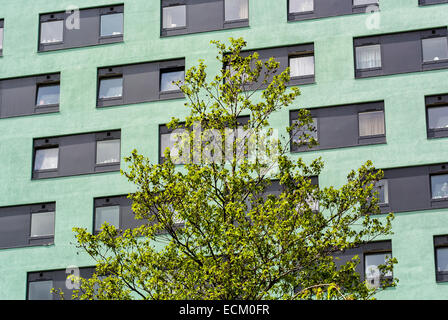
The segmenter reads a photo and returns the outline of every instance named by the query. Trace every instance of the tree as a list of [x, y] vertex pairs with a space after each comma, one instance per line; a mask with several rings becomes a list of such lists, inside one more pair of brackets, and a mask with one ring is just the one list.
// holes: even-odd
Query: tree
[[[291, 141], [304, 147], [316, 145], [311, 133], [314, 129], [308, 110], [301, 110], [297, 123], [287, 129], [290, 138], [279, 136], [269, 126], [269, 116], [292, 104], [300, 93], [298, 88], [288, 86], [289, 68], [277, 75], [279, 64], [272, 58], [265, 62], [259, 61], [257, 53], [249, 54], [242, 52], [247, 43], [243, 39], [230, 38], [230, 46], [212, 40], [218, 50], [217, 58], [224, 67], [209, 82], [204, 61], [186, 71], [184, 83], [176, 83], [185, 95], [190, 113], [183, 123], [173, 118], [169, 125], [173, 131], [174, 147], [165, 151], [165, 162], [156, 165], [135, 150], [125, 159], [129, 167], [121, 173], [136, 186], [136, 191], [128, 196], [133, 200], [132, 208], [137, 219], [145, 219], [146, 223], [134, 230], [119, 230], [105, 222], [100, 233], [92, 234], [81, 228], [75, 228], [78, 248], [90, 255], [97, 263], [94, 277], [81, 280], [81, 289], [75, 292], [75, 298], [86, 299], [303, 299], [314, 298], [341, 299], [367, 299], [383, 288], [395, 285], [396, 281], [384, 281], [381, 288], [370, 288], [355, 271], [359, 257], [339, 266], [335, 257], [338, 253], [391, 233], [393, 214], [378, 216], [379, 210], [374, 190], [375, 184], [382, 176], [382, 172], [375, 169], [370, 161], [348, 175], [346, 184], [339, 188], [331, 187], [320, 188], [312, 183], [311, 177], [319, 175], [324, 165], [320, 158], [306, 164], [302, 159], [292, 160], [288, 154]], [[391, 258], [386, 265], [380, 267], [381, 271], [391, 270], [397, 261]], [[251, 118], [243, 124], [240, 119], [245, 114]], [[188, 163], [181, 167], [174, 165], [181, 160]], [[275, 193], [270, 192], [273, 186], [279, 186]]]

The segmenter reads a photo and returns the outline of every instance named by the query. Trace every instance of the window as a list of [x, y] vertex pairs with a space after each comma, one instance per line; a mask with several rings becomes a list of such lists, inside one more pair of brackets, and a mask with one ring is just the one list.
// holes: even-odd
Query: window
[[290, 72], [290, 77], [302, 77], [314, 75], [314, 56], [293, 56], [289, 58]]
[[365, 278], [369, 286], [378, 288], [381, 284], [381, 280], [388, 278], [392, 278], [392, 272], [388, 271], [387, 273], [382, 273], [377, 266], [381, 265], [385, 265], [390, 258], [391, 260], [391, 252], [385, 252], [383, 253], [370, 253], [364, 255], [365, 261], [364, 263], [365, 267]]
[[377, 193], [378, 203], [381, 204], [388, 204], [389, 200], [388, 195], [388, 181], [384, 179], [377, 182], [373, 190], [373, 191]]
[[96, 163], [99, 164], [115, 164], [120, 162], [120, 141], [119, 139], [115, 139], [113, 140], [109, 140], [97, 141], [97, 152]]
[[[68, 267], [63, 269], [47, 271], [27, 272], [27, 300], [57, 300], [61, 299], [59, 292], [63, 294], [63, 300], [69, 300], [72, 298], [73, 290], [77, 287], [67, 286], [68, 283], [74, 284], [73, 279], [69, 278], [73, 275], [82, 277], [84, 279], [88, 279], [92, 277], [96, 269], [95, 267], [83, 267], [79, 268], [75, 267]], [[50, 293], [52, 288], [55, 288], [58, 292], [57, 294]]]
[[132, 209], [132, 200], [126, 195], [122, 195], [118, 196], [114, 196], [97, 198], [94, 199], [93, 226], [94, 233], [99, 233], [105, 221], [110, 225], [112, 225], [121, 230], [132, 229], [149, 222], [147, 219], [136, 219], [135, 214]]
[[97, 99], [97, 107], [108, 107], [122, 105], [130, 105], [138, 103], [164, 100], [171, 99], [183, 98], [185, 94], [171, 81], [184, 80], [185, 59], [177, 59], [173, 60], [155, 61], [124, 65], [98, 68], [97, 77], [98, 94]]
[[178, 91], [179, 89], [178, 84], [177, 86], [176, 82], [179, 81], [183, 82], [184, 78], [184, 70], [161, 70], [160, 91], [164, 92], [169, 91]]
[[[166, 127], [159, 129], [165, 132], [160, 134], [160, 163], [162, 163], [165, 156], [165, 151], [168, 147], [170, 150], [170, 155], [172, 159], [173, 163], [178, 165], [187, 163], [191, 152], [189, 143], [182, 140], [186, 133], [185, 129], [182, 129], [174, 131], [171, 130]], [[179, 151], [182, 150], [182, 152]]]
[[[312, 126], [313, 126], [315, 130], [310, 130], [309, 128], [305, 127], [294, 127], [293, 136], [292, 142], [299, 145], [301, 144], [305, 144], [310, 142], [311, 138], [314, 138], [314, 140], [318, 141], [317, 123], [317, 119], [313, 117], [312, 122], [313, 120]], [[299, 120], [294, 120], [291, 122], [295, 125], [298, 121]]]
[[428, 128], [431, 129], [448, 129], [448, 106], [441, 106], [437, 107], [430, 107], [427, 109], [428, 121]]
[[115, 13], [113, 14], [101, 15], [101, 31], [100, 35], [101, 37], [105, 37], [122, 36], [123, 34], [123, 13]]
[[28, 300], [52, 300], [53, 298], [51, 291], [53, 287], [53, 281], [51, 280], [44, 280], [42, 281], [37, 281], [29, 282], [28, 287]]
[[36, 106], [40, 106], [59, 105], [60, 93], [60, 85], [58, 84], [55, 84], [51, 85], [39, 85], [38, 88], [37, 93]]
[[436, 271], [435, 269], [436, 277], [436, 282], [448, 282], [448, 235], [441, 235], [439, 236], [434, 236], [435, 263]]
[[100, 79], [99, 98], [100, 99], [112, 99], [121, 98], [123, 94], [123, 77], [119, 76], [121, 77], [115, 77]]
[[167, 29], [180, 28], [186, 27], [186, 6], [184, 5], [177, 5], [179, 6], [174, 6], [164, 7], [162, 11], [163, 11], [163, 29]]
[[[291, 152], [298, 152], [329, 149], [386, 143], [386, 136], [384, 128], [384, 101], [326, 107], [310, 108], [309, 110], [316, 132], [310, 132], [307, 127], [292, 131]], [[310, 145], [304, 145], [308, 141], [301, 141], [300, 135], [303, 133], [310, 135], [316, 140], [318, 140], [318, 145], [313, 145], [310, 149]], [[290, 122], [291, 126], [295, 124], [300, 115], [300, 110], [290, 111]]]
[[213, 31], [234, 28], [245, 27], [249, 25], [249, 10], [248, 6], [249, 0], [173, 0], [161, 0], [161, 16], [160, 33], [161, 37]]
[[5, 118], [46, 113], [59, 112], [59, 91], [60, 73], [50, 74], [31, 76], [16, 78], [11, 78], [0, 80], [0, 95], [1, 99], [0, 108], [0, 118]]
[[384, 135], [385, 133], [384, 111], [370, 111], [368, 112], [362, 112], [358, 114], [359, 120], [359, 133], [360, 137], [366, 137], [380, 135]]
[[419, 5], [423, 6], [424, 5], [440, 4], [444, 3], [448, 3], [448, 0], [419, 0]]
[[40, 212], [38, 213], [33, 213], [31, 217], [31, 237], [43, 237], [54, 236], [54, 222], [55, 224], [54, 216], [55, 218], [54, 212]]
[[111, 225], [115, 226], [117, 229], [120, 228], [120, 206], [106, 206], [102, 207], [97, 207], [95, 211], [95, 232], [100, 232], [103, 224], [106, 222]]
[[59, 20], [57, 21], [50, 21], [41, 23], [41, 34], [40, 43], [43, 44], [52, 44], [56, 43], [63, 42], [64, 22], [63, 20]]
[[100, 45], [101, 44], [115, 43], [123, 41], [123, 29], [124, 5], [111, 6], [91, 8], [82, 8], [78, 10], [69, 10], [65, 11], [41, 14], [39, 18], [40, 22], [40, 39], [38, 49], [40, 52]]
[[3, 47], [4, 28], [3, 24], [4, 24], [3, 20], [0, 20], [0, 56], [2, 55]]
[[[314, 43], [312, 43], [287, 46], [270, 48], [263, 48], [252, 50], [246, 50], [240, 53], [242, 57], [246, 57], [256, 52], [259, 56], [259, 60], [266, 63], [270, 58], [274, 58], [279, 64], [277, 72], [280, 73], [287, 69], [285, 68], [290, 68], [290, 80], [287, 84], [287, 86], [310, 84], [315, 82], [315, 70], [314, 47]], [[260, 76], [259, 79], [250, 82], [246, 81], [243, 90], [247, 91], [264, 89], [267, 85], [262, 80], [264, 76]], [[231, 64], [230, 70], [231, 76], [234, 72], [234, 68]], [[232, 62], [227, 62], [224, 68], [229, 68], [228, 64]], [[265, 69], [263, 69], [262, 74], [264, 73]]]
[[437, 271], [439, 273], [444, 273], [448, 274], [448, 247], [446, 248], [438, 248], [436, 249]]
[[224, 0], [225, 6], [225, 21], [229, 21], [244, 20], [248, 19], [248, 0]]
[[35, 171], [50, 170], [54, 170], [58, 168], [59, 147], [55, 148], [37, 149], [35, 153], [35, 157], [34, 168]]
[[436, 61], [448, 59], [448, 46], [447, 37], [437, 37], [435, 38], [422, 39], [423, 55], [423, 61], [426, 62]]
[[366, 69], [381, 68], [381, 45], [369, 45], [367, 46], [356, 47], [356, 68], [361, 70], [362, 69]]
[[50, 245], [54, 243], [54, 230], [55, 208], [55, 202], [50, 203], [46, 203], [25, 205], [0, 207], [0, 248], [16, 248], [40, 245]]
[[448, 197], [448, 174], [443, 174], [439, 175], [435, 175], [431, 176], [431, 181], [432, 199], [447, 199]]
[[291, 13], [295, 13], [310, 12], [314, 10], [314, 0], [289, 0], [289, 12]]
[[444, 69], [448, 68], [448, 48], [447, 37], [448, 31], [446, 27], [444, 28], [438, 28], [377, 35], [359, 38], [354, 38], [355, 60], [355, 78], [361, 78], [416, 72]]
[[[114, 130], [112, 131], [99, 132], [34, 139], [35, 160], [32, 178], [37, 179], [70, 176], [105, 172], [120, 171], [120, 151], [119, 142], [121, 135], [121, 130]], [[108, 141], [103, 144], [102, 141]]]
[[378, 4], [379, 2], [379, 0], [353, 0], [353, 5], [356, 6], [363, 6], [367, 5]]

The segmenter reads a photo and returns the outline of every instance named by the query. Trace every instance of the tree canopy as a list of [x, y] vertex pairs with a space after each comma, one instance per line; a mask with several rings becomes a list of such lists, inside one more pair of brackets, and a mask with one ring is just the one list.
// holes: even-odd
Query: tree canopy
[[[294, 142], [306, 148], [318, 143], [312, 136], [313, 122], [306, 109], [301, 108], [297, 122], [285, 130], [286, 135], [269, 125], [270, 116], [295, 104], [300, 92], [299, 88], [289, 86], [289, 68], [279, 73], [279, 63], [272, 58], [261, 62], [257, 53], [243, 51], [246, 45], [245, 40], [229, 38], [230, 45], [216, 41], [218, 63], [224, 67], [210, 77], [204, 60], [186, 71], [184, 81], [176, 83], [185, 95], [189, 116], [184, 119], [173, 118], [168, 125], [172, 132], [171, 147], [165, 151], [163, 163], [156, 163], [135, 150], [125, 158], [128, 167], [121, 172], [135, 187], [135, 192], [129, 195], [133, 202], [132, 208], [136, 218], [147, 222], [135, 229], [120, 230], [105, 222], [100, 233], [93, 234], [82, 228], [74, 228], [78, 247], [96, 261], [96, 273], [89, 279], [83, 279], [75, 297], [81, 299], [312, 299], [371, 299], [377, 291], [395, 285], [395, 281], [384, 281], [379, 289], [370, 287], [354, 269], [359, 262], [357, 257], [341, 265], [335, 257], [343, 251], [391, 234], [392, 214], [380, 214], [374, 184], [382, 178], [382, 172], [376, 169], [370, 161], [348, 174], [346, 183], [339, 187], [320, 187], [312, 180], [321, 173], [325, 163], [319, 158], [307, 163], [299, 157], [290, 156], [289, 145]], [[397, 261], [393, 258], [380, 268], [383, 273], [391, 269]]]

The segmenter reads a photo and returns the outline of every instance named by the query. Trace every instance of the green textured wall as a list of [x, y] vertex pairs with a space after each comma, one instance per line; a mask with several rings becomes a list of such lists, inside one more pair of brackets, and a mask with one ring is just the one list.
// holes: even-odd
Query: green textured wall
[[[92, 229], [93, 197], [122, 194], [132, 191], [132, 187], [118, 172], [31, 181], [32, 145], [33, 138], [114, 129], [122, 129], [122, 156], [127, 155], [134, 147], [157, 162], [158, 148], [158, 125], [166, 122], [173, 116], [183, 117], [187, 111], [183, 106], [183, 100], [144, 103], [96, 110], [96, 67], [186, 57], [187, 68], [203, 58], [211, 68], [218, 68], [210, 41], [242, 36], [248, 41], [249, 49], [315, 42], [316, 84], [302, 86], [302, 95], [291, 109], [380, 100], [385, 100], [387, 144], [310, 152], [303, 155], [306, 160], [320, 154], [326, 163], [326, 169], [320, 177], [320, 185], [341, 185], [348, 171], [369, 159], [382, 168], [446, 162], [448, 158], [447, 139], [426, 140], [424, 95], [448, 93], [447, 70], [425, 72], [355, 80], [352, 37], [445, 26], [448, 13], [448, 4], [418, 7], [417, 0], [381, 0], [380, 29], [368, 30], [365, 24], [367, 15], [361, 14], [288, 23], [286, 16], [286, 0], [250, 0], [250, 27], [245, 28], [164, 38], [160, 39], [160, 0], [125, 0], [125, 34], [123, 43], [42, 53], [37, 53], [39, 13], [65, 10], [70, 5], [75, 4], [82, 8], [116, 3], [105, 0], [1, 0], [0, 17], [5, 19], [4, 56], [0, 58], [0, 78], [15, 77], [61, 71], [61, 100], [59, 113], [0, 119], [0, 206], [4, 206], [56, 201], [55, 244], [50, 246], [0, 250], [0, 299], [26, 299], [26, 272], [64, 268], [69, 265], [87, 266], [92, 264], [85, 255], [76, 255], [72, 227], [77, 225]], [[448, 298], [448, 284], [436, 284], [435, 277], [433, 235], [448, 234], [448, 210], [444, 209], [397, 214], [393, 226], [395, 233], [392, 237], [393, 254], [400, 261], [394, 273], [400, 280], [399, 286], [382, 293], [378, 298], [399, 299], [433, 299]], [[289, 124], [289, 111], [285, 110], [271, 118], [271, 126], [284, 129]]]

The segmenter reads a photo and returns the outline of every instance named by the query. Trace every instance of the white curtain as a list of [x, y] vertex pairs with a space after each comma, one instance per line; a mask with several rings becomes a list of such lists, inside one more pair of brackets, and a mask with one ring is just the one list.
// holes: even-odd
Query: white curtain
[[305, 56], [301, 57], [296, 57], [290, 58], [290, 76], [293, 77], [298, 77], [302, 76], [313, 75], [314, 73], [314, 56]]
[[363, 69], [376, 68], [381, 67], [381, 49], [380, 45], [372, 45], [368, 46], [362, 46], [356, 48], [356, 57], [357, 69]]
[[240, 19], [248, 19], [248, 0], [239, 0], [240, 4], [239, 3], [240, 7], [239, 13]]
[[375, 111], [373, 112], [365, 112], [359, 114], [359, 132], [360, 136], [370, 136], [384, 134], [385, 132], [384, 119], [384, 115], [383, 111]]
[[290, 13], [303, 12], [313, 11], [314, 9], [314, 0], [290, 0], [289, 5], [289, 11]]

